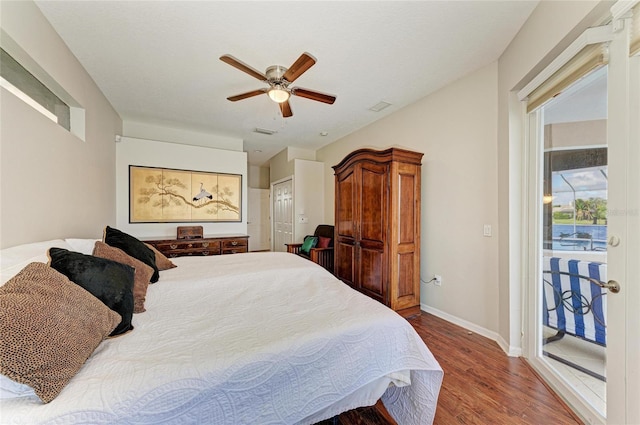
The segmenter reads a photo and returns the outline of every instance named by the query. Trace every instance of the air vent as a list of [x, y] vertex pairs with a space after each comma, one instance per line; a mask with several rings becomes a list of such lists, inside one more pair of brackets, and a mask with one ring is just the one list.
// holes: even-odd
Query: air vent
[[369, 108], [369, 110], [376, 112], [379, 112], [384, 109], [392, 105], [388, 102], [382, 101], [377, 104]]
[[256, 128], [255, 127], [254, 132], [257, 133], [268, 135], [272, 135], [278, 132], [275, 130], [266, 129], [262, 128]]

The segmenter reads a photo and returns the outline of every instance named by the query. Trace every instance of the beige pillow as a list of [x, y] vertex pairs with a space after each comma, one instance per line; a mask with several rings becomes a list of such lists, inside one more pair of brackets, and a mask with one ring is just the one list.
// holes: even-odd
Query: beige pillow
[[109, 309], [101, 301], [57, 271], [45, 264], [35, 262], [30, 264], [0, 288], [0, 373], [15, 381], [32, 387], [40, 399], [46, 403], [54, 399], [79, 370], [96, 348], [121, 321], [120, 315]]
[[146, 311], [144, 305], [147, 289], [152, 275], [155, 270], [141, 261], [130, 256], [120, 249], [111, 246], [101, 241], [96, 241], [93, 252], [93, 256], [107, 259], [131, 266], [135, 269], [134, 278], [133, 294], [134, 300], [134, 306], [133, 313], [141, 313]]
[[177, 267], [174, 263], [152, 245], [145, 243], [145, 245], [149, 247], [153, 251], [155, 255], [156, 265], [160, 271], [166, 270]]

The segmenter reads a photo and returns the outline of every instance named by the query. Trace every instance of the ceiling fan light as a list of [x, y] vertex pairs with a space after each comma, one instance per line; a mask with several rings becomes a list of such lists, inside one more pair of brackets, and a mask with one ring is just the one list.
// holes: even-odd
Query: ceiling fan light
[[268, 93], [269, 96], [274, 102], [278, 103], [282, 103], [288, 100], [290, 96], [289, 92], [280, 88], [272, 88]]

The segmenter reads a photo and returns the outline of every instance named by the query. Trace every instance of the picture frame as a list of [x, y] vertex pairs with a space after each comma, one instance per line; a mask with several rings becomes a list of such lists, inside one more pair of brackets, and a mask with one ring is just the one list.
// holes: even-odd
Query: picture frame
[[242, 222], [242, 175], [201, 171], [129, 165], [129, 223], [201, 222]]

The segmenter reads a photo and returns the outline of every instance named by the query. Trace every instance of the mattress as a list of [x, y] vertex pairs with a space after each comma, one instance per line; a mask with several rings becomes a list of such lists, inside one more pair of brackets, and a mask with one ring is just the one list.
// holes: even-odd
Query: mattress
[[55, 400], [45, 405], [35, 396], [1, 400], [1, 423], [42, 424], [161, 424], [299, 424], [314, 423], [355, 407], [373, 404], [380, 396], [391, 414], [402, 424], [432, 424], [443, 373], [434, 357], [409, 323], [390, 309], [348, 287], [319, 266], [298, 256], [285, 253], [249, 253], [238, 255], [175, 258], [171, 260], [179, 267], [161, 272], [160, 281], [149, 286], [145, 304], [147, 311], [133, 316], [134, 331], [122, 336], [104, 341]]

